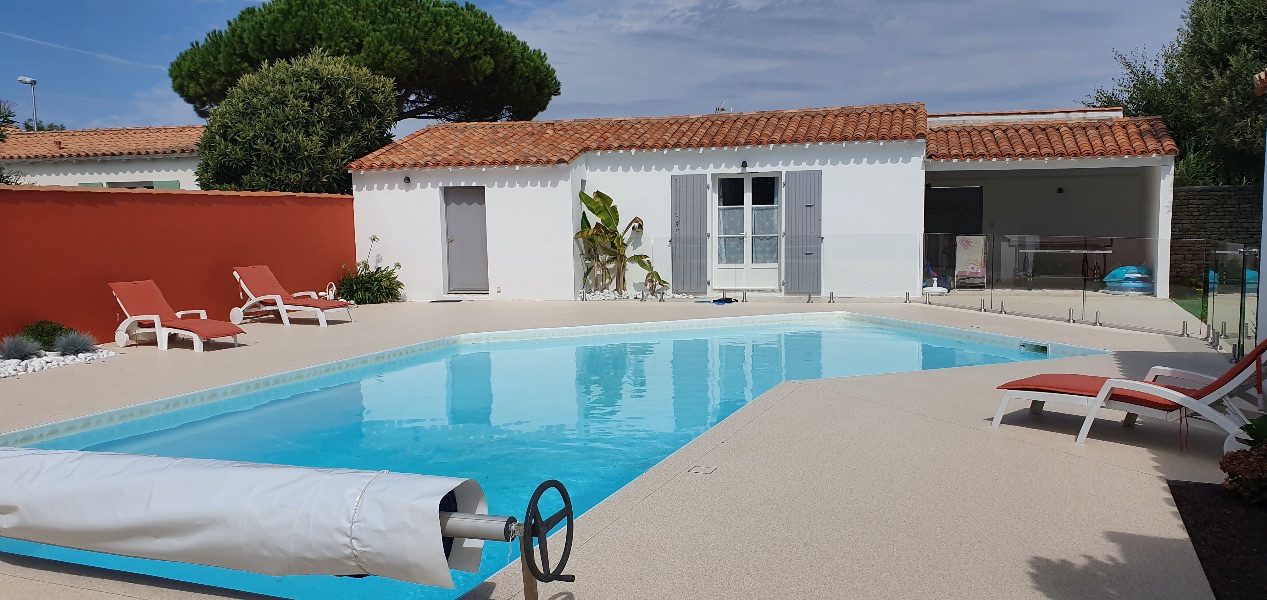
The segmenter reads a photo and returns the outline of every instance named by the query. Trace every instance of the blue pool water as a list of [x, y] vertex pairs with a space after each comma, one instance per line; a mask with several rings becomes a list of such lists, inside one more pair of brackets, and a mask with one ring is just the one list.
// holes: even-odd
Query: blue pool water
[[[536, 483], [555, 478], [567, 485], [579, 515], [679, 448], [782, 381], [980, 365], [1046, 358], [1017, 348], [844, 321], [805, 324], [692, 330], [460, 345], [178, 411], [41, 442], [42, 447], [419, 473], [477, 479], [487, 494], [490, 513], [520, 515]], [[479, 574], [454, 573], [457, 590], [431, 588], [379, 578], [271, 577], [205, 567], [109, 556], [1, 539], [2, 550], [292, 598], [456, 598], [508, 563], [518, 553], [506, 543], [487, 543]]]

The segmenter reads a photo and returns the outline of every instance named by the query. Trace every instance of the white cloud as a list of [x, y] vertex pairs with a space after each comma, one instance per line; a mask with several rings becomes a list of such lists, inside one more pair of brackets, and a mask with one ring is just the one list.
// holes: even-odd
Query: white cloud
[[861, 0], [846, 2], [819, 0], [606, 0], [562, 0], [522, 9], [501, 24], [534, 47], [544, 50], [560, 76], [564, 92], [541, 118], [699, 113], [709, 111], [721, 101], [740, 110], [924, 101], [932, 112], [947, 111], [1056, 108], [1074, 106], [1098, 85], [1107, 85], [1120, 72], [1111, 52], [1145, 46], [1155, 50], [1174, 37], [1185, 0], [1070, 1], [1056, 5], [1001, 0]]
[[199, 124], [204, 121], [196, 114], [191, 106], [174, 93], [167, 84], [158, 84], [150, 88], [136, 92], [124, 109], [105, 116], [95, 118], [85, 124], [86, 128], [180, 125]]

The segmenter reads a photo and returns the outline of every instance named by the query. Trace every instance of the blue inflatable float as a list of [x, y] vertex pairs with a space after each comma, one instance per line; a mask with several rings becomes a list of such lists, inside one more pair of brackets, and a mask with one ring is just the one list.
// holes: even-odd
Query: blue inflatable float
[[[1257, 293], [1259, 285], [1259, 274], [1257, 270], [1247, 269], [1245, 279], [1245, 288], [1247, 293]], [[1220, 283], [1219, 275], [1211, 269], [1208, 273], [1208, 281], [1212, 289], [1216, 288]]]
[[1117, 294], [1148, 295], [1153, 295], [1155, 290], [1151, 272], [1147, 267], [1139, 266], [1122, 266], [1112, 271], [1103, 278], [1105, 285], [1105, 292]]

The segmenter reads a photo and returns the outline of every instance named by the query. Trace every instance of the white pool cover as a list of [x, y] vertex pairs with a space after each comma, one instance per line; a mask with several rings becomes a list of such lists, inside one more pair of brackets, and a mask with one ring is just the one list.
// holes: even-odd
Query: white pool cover
[[474, 480], [367, 471], [307, 468], [207, 460], [0, 447], [0, 536], [112, 554], [217, 566], [272, 575], [326, 574], [333, 575], [369, 574], [433, 586], [454, 587], [449, 568], [478, 572], [483, 541], [455, 538], [449, 558], [445, 557], [438, 515], [440, 500], [452, 490], [457, 498], [456, 512], [487, 513], [484, 492]]

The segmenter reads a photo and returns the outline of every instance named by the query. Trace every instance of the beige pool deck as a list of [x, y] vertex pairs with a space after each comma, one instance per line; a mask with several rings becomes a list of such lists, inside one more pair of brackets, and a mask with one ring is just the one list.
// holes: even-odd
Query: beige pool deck
[[[163, 353], [152, 346], [130, 347], [110, 359], [0, 381], [0, 430], [10, 431], [465, 332], [813, 311], [848, 311], [1112, 350], [1113, 354], [966, 368], [784, 383], [764, 394], [578, 519], [574, 554], [567, 568], [577, 582], [542, 584], [540, 597], [555, 600], [646, 598], [1024, 598], [1205, 599], [1213, 596], [1166, 486], [1166, 479], [1220, 481], [1217, 463], [1224, 436], [1193, 427], [1188, 450], [1179, 451], [1179, 426], [1144, 419], [1134, 428], [1120, 427], [1121, 412], [1102, 411], [1085, 446], [1073, 443], [1084, 413], [1056, 406], [1036, 417], [1018, 402], [997, 429], [989, 425], [1001, 395], [993, 388], [1003, 381], [1045, 371], [1138, 376], [1157, 363], [1216, 374], [1228, 368], [1227, 356], [1211, 351], [1199, 340], [896, 302], [814, 302], [765, 300], [724, 306], [686, 302], [507, 302], [415, 303], [357, 308], [355, 323], [319, 328], [299, 319], [290, 329], [273, 322], [249, 323], [241, 348], [218, 344], [200, 355], [180, 346]], [[0, 553], [0, 599], [247, 598], [251, 595]], [[517, 566], [499, 574], [465, 596], [469, 599], [521, 598], [522, 586]]]

